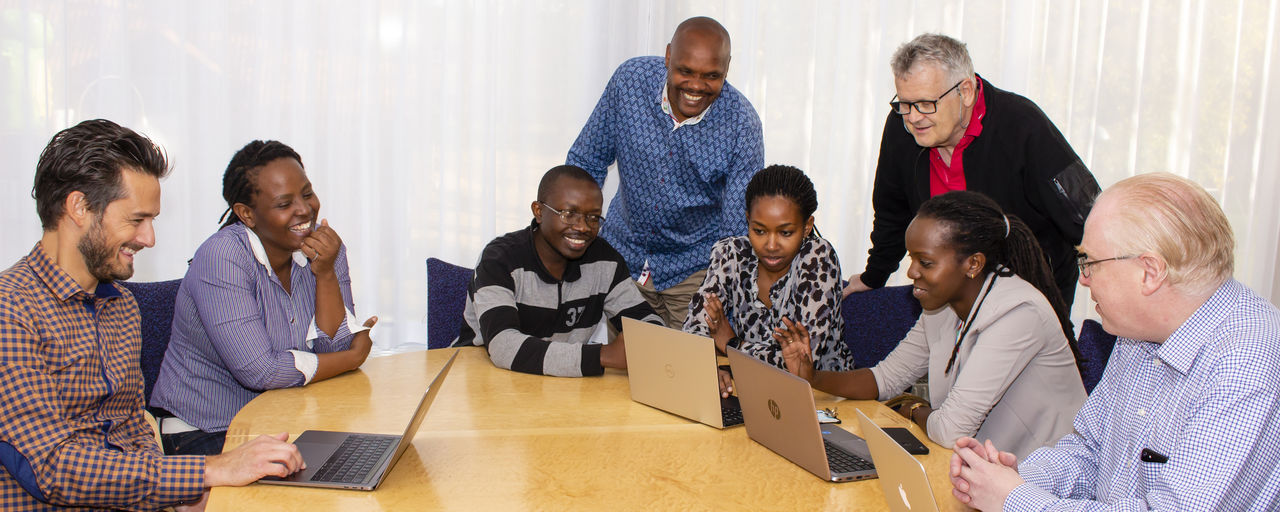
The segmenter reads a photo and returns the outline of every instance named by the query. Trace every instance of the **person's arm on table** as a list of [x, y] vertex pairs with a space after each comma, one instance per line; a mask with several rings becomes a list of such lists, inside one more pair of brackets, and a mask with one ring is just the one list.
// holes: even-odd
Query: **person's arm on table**
[[601, 245], [600, 249], [607, 249], [607, 258], [615, 263], [615, 269], [609, 292], [606, 296], [603, 308], [606, 320], [612, 324], [617, 331], [616, 338], [601, 348], [601, 365], [605, 367], [623, 369], [627, 368], [624, 332], [621, 318], [625, 317], [657, 325], [664, 325], [662, 319], [653, 310], [638, 291], [623, 257], [603, 239], [598, 239], [593, 243]]

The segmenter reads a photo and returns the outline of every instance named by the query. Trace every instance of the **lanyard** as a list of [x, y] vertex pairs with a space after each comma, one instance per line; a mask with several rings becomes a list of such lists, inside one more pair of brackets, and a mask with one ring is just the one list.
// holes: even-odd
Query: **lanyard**
[[955, 364], [958, 356], [958, 351], [981, 307], [994, 285], [998, 276], [1005, 275], [1005, 268], [1001, 265], [997, 265], [988, 278], [985, 289], [980, 295], [979, 299], [962, 325], [957, 337], [953, 350], [946, 367], [943, 374], [947, 376]]

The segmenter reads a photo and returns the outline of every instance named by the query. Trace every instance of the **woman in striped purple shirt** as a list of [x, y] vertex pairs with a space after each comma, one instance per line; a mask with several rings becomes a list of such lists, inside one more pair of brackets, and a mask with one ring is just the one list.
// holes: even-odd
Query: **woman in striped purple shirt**
[[318, 215], [320, 204], [297, 153], [279, 141], [253, 141], [235, 153], [223, 177], [223, 196], [229, 205], [222, 228], [204, 242], [196, 252], [177, 294], [172, 335], [150, 405], [164, 410], [160, 417], [163, 449], [169, 454], [220, 454], [230, 420], [241, 407], [264, 390], [305, 385], [360, 367], [372, 346], [368, 330], [377, 320], [373, 316], [362, 325], [356, 324], [345, 247], [337, 233]]

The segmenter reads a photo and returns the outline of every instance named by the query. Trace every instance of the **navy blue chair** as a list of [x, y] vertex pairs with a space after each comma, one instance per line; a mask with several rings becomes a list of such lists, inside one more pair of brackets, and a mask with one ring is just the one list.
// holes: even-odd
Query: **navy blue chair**
[[463, 315], [468, 288], [474, 273], [473, 269], [456, 265], [434, 258], [427, 258], [427, 278], [428, 294], [427, 315], [428, 349], [445, 348], [458, 336], [463, 320]]
[[121, 281], [120, 283], [132, 292], [139, 305], [141, 320], [141, 337], [142, 341], [140, 363], [144, 380], [144, 397], [148, 404], [162, 364], [170, 337], [177, 293], [182, 279], [165, 281], [151, 282], [133, 282]]
[[875, 366], [893, 350], [916, 322], [922, 310], [920, 304], [912, 295], [910, 285], [887, 287], [851, 294], [843, 300], [841, 310], [844, 320], [844, 341], [853, 355], [856, 367], [861, 368]]
[[1078, 339], [1078, 348], [1081, 354], [1082, 378], [1087, 393], [1091, 393], [1094, 388], [1100, 380], [1108, 362], [1118, 336], [1106, 332], [1097, 321], [1088, 318], [1083, 322]]

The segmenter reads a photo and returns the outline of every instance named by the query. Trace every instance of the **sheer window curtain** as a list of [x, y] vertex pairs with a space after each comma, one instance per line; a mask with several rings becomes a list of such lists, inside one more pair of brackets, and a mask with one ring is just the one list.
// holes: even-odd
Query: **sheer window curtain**
[[[425, 257], [471, 266], [493, 236], [524, 227], [540, 174], [562, 160], [617, 64], [634, 55], [660, 55], [674, 25], [692, 15], [707, 14], [725, 23], [735, 43], [729, 80], [752, 100], [764, 121], [767, 162], [791, 163], [807, 170], [819, 188], [818, 225], [838, 249], [847, 275], [864, 266], [871, 222], [870, 193], [881, 129], [893, 89], [887, 61], [896, 46], [923, 31], [943, 32], [967, 41], [978, 72], [1000, 87], [1028, 96], [1050, 115], [1104, 186], [1136, 173], [1163, 170], [1189, 176], [1221, 199], [1237, 232], [1237, 278], [1274, 300], [1280, 288], [1276, 207], [1280, 136], [1269, 119], [1278, 119], [1275, 69], [1277, 1], [957, 1], [937, 2], [605, 1], [160, 2], [0, 1], [0, 166], [1, 261], [6, 266], [26, 253], [40, 234], [29, 190], [36, 160], [52, 133], [86, 118], [105, 117], [142, 131], [166, 147], [176, 168], [163, 183], [163, 212], [157, 224], [157, 246], [139, 255], [134, 280], [180, 278], [195, 248], [216, 229], [223, 210], [220, 175], [233, 152], [252, 138], [279, 138], [299, 151], [323, 204], [322, 212], [348, 244], [358, 316], [380, 316], [375, 338], [378, 353], [411, 350], [425, 345]], [[1077, 318], [1088, 313], [1087, 290], [1077, 298]]]

